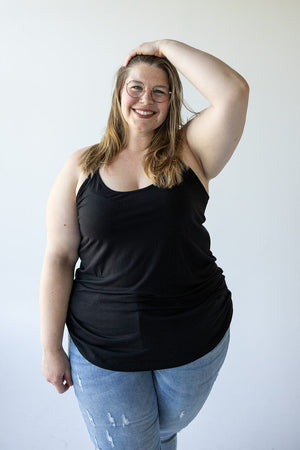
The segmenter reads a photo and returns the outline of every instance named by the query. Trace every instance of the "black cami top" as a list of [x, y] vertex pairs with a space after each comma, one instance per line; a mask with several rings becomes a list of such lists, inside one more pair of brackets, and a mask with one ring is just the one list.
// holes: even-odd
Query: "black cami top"
[[153, 185], [138, 190], [123, 192], [114, 191], [104, 184], [98, 171], [84, 181], [77, 195], [78, 218], [81, 236], [79, 255], [81, 263], [76, 273], [70, 298], [67, 322], [69, 333], [77, 348], [88, 361], [105, 369], [127, 371], [153, 370], [174, 367], [191, 362], [212, 350], [220, 341], [229, 327], [232, 316], [232, 306], [231, 293], [227, 287], [223, 273], [210, 249], [210, 237], [203, 224], [205, 220], [205, 210], [209, 197], [203, 185], [192, 169], [186, 169], [182, 183], [170, 189], [159, 188]]

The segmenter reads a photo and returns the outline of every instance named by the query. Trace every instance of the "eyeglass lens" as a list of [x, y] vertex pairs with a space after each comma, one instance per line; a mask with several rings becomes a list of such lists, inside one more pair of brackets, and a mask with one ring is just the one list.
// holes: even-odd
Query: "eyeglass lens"
[[[141, 82], [133, 81], [129, 81], [126, 85], [126, 89], [129, 96], [136, 98], [140, 97], [144, 94], [145, 88], [143, 83]], [[168, 100], [170, 95], [170, 93], [166, 86], [156, 86], [152, 88], [151, 93], [153, 101], [159, 102], [163, 102]]]

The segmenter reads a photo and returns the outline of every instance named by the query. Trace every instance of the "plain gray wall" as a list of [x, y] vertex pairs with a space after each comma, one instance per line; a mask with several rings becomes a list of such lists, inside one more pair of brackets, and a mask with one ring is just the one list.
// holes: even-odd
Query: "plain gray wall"
[[[179, 450], [295, 450], [300, 448], [299, 355], [300, 320], [299, 283], [299, 152], [299, 38], [300, 6], [297, 0], [227, 0], [194, 1], [154, 0], [150, 2], [133, 1], [59, 0], [11, 0], [0, 4], [1, 59], [0, 102], [1, 126], [1, 328], [1, 417], [0, 450], [64, 450], [85, 450], [92, 448], [72, 390], [61, 396], [41, 377], [38, 298], [39, 279], [45, 244], [45, 206], [50, 187], [67, 156], [79, 148], [99, 141], [107, 120], [115, 72], [130, 49], [144, 41], [167, 37], [183, 41], [218, 56], [239, 71], [247, 80], [251, 88], [249, 111], [244, 135], [232, 159], [221, 174], [211, 182], [206, 226], [211, 233], [212, 249], [232, 291], [235, 309], [230, 350], [222, 372], [206, 405], [195, 421], [179, 435]], [[186, 100], [196, 111], [207, 104], [194, 89], [184, 82]]]

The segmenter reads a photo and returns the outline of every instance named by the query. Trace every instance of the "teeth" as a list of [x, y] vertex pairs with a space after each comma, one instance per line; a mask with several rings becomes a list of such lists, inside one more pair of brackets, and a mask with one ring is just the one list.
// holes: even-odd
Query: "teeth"
[[136, 110], [136, 112], [142, 115], [150, 115], [154, 114], [154, 113], [150, 111]]

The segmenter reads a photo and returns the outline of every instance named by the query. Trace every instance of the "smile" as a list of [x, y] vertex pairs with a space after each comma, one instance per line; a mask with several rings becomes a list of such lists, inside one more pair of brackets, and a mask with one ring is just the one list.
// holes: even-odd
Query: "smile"
[[153, 115], [157, 113], [154, 113], [156, 112], [143, 110], [137, 109], [133, 109], [134, 112], [139, 116], [145, 118], [149, 118], [153, 116]]

